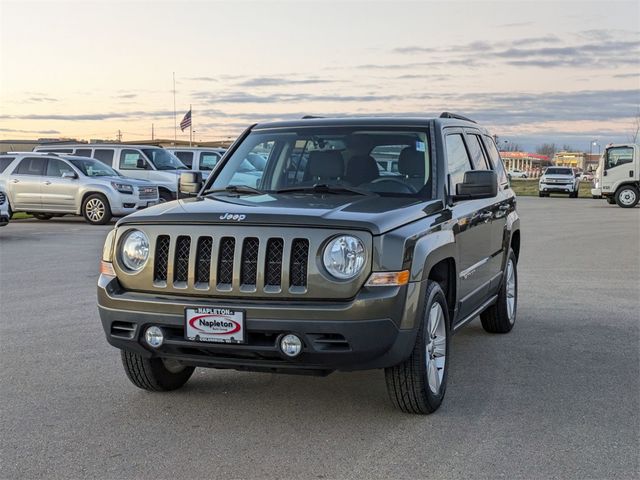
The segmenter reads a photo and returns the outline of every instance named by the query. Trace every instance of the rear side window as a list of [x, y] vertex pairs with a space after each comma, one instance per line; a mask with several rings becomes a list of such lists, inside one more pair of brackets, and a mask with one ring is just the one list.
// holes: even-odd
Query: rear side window
[[490, 169], [489, 165], [485, 156], [484, 150], [482, 147], [481, 141], [479, 136], [474, 134], [467, 134], [468, 145], [474, 167], [475, 170], [488, 170]]
[[75, 151], [75, 155], [78, 156], [91, 157], [91, 149], [78, 149]]
[[113, 159], [114, 155], [114, 150], [110, 149], [95, 149], [93, 157], [94, 158], [110, 166], [112, 166]]
[[1, 173], [11, 164], [15, 157], [0, 157], [0, 173]]
[[44, 171], [46, 162], [46, 159], [41, 157], [27, 157], [22, 160], [14, 171], [14, 174], [27, 175], [44, 175]]
[[451, 134], [446, 136], [446, 145], [448, 168], [448, 172], [450, 176], [450, 181], [449, 190], [451, 194], [456, 194], [456, 185], [463, 182], [464, 178], [464, 173], [472, 169], [469, 157], [461, 134]]
[[503, 163], [493, 139], [487, 136], [484, 136], [484, 144], [489, 155], [493, 168], [497, 175], [498, 179], [498, 183], [501, 185], [508, 185], [508, 179]]
[[192, 168], [193, 164], [193, 152], [183, 151], [175, 151], [173, 152], [187, 167]]

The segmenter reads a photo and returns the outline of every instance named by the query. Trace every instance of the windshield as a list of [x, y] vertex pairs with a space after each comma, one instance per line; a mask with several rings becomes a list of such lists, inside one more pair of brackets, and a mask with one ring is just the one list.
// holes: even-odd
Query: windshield
[[159, 148], [155, 149], [141, 149], [147, 157], [153, 164], [157, 170], [169, 170], [188, 169], [176, 156], [164, 149]]
[[431, 165], [429, 155], [427, 130], [408, 130], [404, 128], [320, 127], [303, 127], [299, 128], [253, 131], [225, 162], [215, 178], [210, 178], [204, 193], [214, 190], [218, 191], [230, 186], [247, 186], [269, 193], [283, 193], [287, 191], [312, 194], [325, 193], [354, 195], [356, 191], [384, 196], [406, 196], [424, 198], [430, 198]]
[[85, 175], [90, 177], [109, 176], [122, 176], [110, 167], [99, 161], [90, 159], [66, 158]]
[[573, 175], [572, 169], [568, 168], [549, 168], [545, 171], [545, 175]]

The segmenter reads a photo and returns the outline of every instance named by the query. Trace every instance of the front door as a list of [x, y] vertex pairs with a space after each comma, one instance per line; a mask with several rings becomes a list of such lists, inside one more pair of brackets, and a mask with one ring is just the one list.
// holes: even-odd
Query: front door
[[123, 148], [120, 152], [118, 170], [125, 176], [138, 179], [149, 180], [151, 174], [153, 170], [153, 168], [142, 152], [136, 149], [129, 149]]
[[6, 185], [13, 211], [28, 211], [29, 209], [40, 210], [42, 206], [41, 197], [41, 186], [46, 163], [46, 159], [42, 157], [27, 157], [22, 159], [14, 171], [7, 180]]
[[604, 170], [602, 180], [602, 193], [614, 194], [619, 184], [628, 181], [632, 181], [638, 177], [637, 166], [634, 157], [634, 147], [630, 145], [628, 146], [621, 146], [611, 147], [606, 150], [604, 161]]

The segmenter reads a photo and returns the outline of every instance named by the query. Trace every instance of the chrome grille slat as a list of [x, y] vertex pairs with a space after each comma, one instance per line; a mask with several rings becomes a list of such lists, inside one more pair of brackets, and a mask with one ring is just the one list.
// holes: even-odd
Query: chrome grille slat
[[174, 265], [173, 280], [174, 287], [179, 288], [186, 288], [188, 279], [189, 269], [189, 259], [191, 244], [191, 238], [188, 236], [178, 236], [176, 242], [173, 265]]
[[170, 237], [167, 235], [161, 235], [157, 237], [156, 242], [154, 268], [154, 282], [159, 283], [164, 282], [166, 285], [168, 269], [169, 251]]
[[213, 239], [212, 237], [199, 237], [197, 245], [195, 261], [195, 274], [194, 281], [196, 286], [201, 286], [201, 288], [207, 288], [210, 283], [210, 272], [212, 255]]
[[301, 287], [306, 288], [307, 284], [307, 270], [309, 246], [309, 240], [297, 238], [293, 240], [291, 248], [290, 275], [289, 284], [290, 282], [290, 287]]
[[282, 282], [282, 262], [284, 247], [284, 241], [280, 238], [270, 238], [267, 243], [266, 257], [264, 271], [264, 284], [265, 288], [272, 287], [280, 289]]
[[222, 237], [219, 243], [217, 266], [217, 284], [218, 288], [226, 288], [230, 289], [233, 282], [233, 275], [235, 251], [235, 238], [229, 237]]
[[248, 237], [244, 239], [242, 248], [241, 259], [240, 282], [241, 286], [249, 287], [253, 286], [254, 288], [257, 284], [258, 260], [259, 241], [258, 238], [252, 237]]

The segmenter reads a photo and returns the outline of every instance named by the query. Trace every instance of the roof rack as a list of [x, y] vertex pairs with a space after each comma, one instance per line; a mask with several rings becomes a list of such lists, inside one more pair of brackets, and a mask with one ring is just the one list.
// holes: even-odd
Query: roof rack
[[316, 119], [323, 118], [325, 117], [319, 116], [310, 115], [306, 115], [301, 118], [303, 119]]
[[477, 123], [477, 122], [467, 117], [453, 113], [449, 112], [442, 112], [440, 116], [440, 118], [444, 118], [455, 119], [472, 122], [473, 123]]

